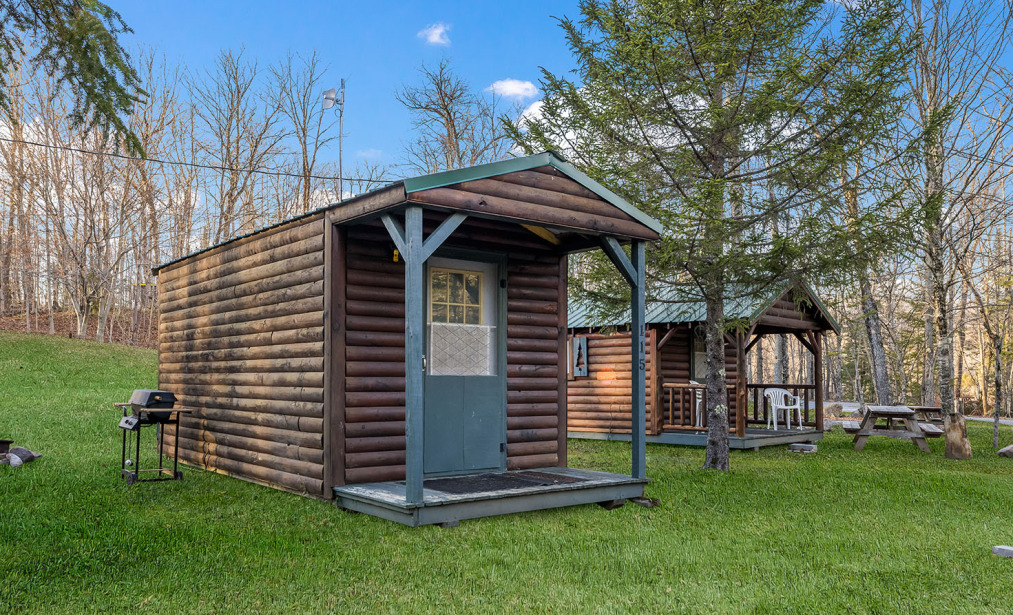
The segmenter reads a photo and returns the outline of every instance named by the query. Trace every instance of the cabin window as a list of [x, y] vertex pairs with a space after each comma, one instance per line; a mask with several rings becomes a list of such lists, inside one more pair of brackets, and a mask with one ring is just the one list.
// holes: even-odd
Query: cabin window
[[460, 271], [438, 268], [433, 268], [430, 276], [431, 322], [442, 323], [482, 325], [482, 272], [474, 271]]
[[692, 343], [692, 359], [691, 380], [702, 383], [706, 380], [707, 372], [705, 334], [702, 327], [693, 328]]
[[496, 320], [496, 265], [448, 259], [436, 258], [429, 268], [428, 280], [429, 334], [428, 371], [430, 375], [445, 376], [488, 376], [496, 374]]

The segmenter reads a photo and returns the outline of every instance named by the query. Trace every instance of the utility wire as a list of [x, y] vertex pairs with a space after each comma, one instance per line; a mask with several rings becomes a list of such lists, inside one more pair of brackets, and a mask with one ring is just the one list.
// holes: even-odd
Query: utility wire
[[309, 175], [273, 170], [237, 169], [221, 166], [179, 161], [174, 161], [151, 158], [144, 158], [111, 152], [105, 152], [90, 150], [68, 146], [50, 144], [0, 137], [1, 141], [67, 151], [83, 154], [88, 154], [128, 160], [151, 162], [170, 165], [230, 172], [246, 172], [281, 177], [307, 178], [322, 180], [369, 182], [382, 183], [388, 183], [393, 180], [381, 178], [362, 178]]

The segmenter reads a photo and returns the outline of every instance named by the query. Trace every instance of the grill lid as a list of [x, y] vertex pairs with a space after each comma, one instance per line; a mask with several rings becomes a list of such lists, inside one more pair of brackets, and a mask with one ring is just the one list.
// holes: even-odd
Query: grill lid
[[168, 391], [158, 390], [137, 389], [133, 391], [130, 400], [130, 404], [136, 409], [169, 409], [173, 408], [177, 399], [173, 393]]

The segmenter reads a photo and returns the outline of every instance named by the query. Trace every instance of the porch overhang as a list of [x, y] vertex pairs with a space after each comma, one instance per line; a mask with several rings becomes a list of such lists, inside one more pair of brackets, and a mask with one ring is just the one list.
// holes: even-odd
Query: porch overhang
[[[410, 525], [430, 523], [444, 513], [427, 513], [425, 508], [450, 506], [427, 495], [423, 440], [425, 404], [425, 317], [424, 264], [471, 216], [522, 225], [561, 254], [600, 246], [630, 285], [633, 328], [640, 332], [640, 343], [632, 345], [631, 370], [635, 377], [632, 395], [635, 423], [639, 424], [641, 437], [633, 439], [630, 476], [612, 475], [603, 484], [588, 483], [579, 489], [561, 488], [541, 489], [534, 493], [510, 494], [509, 504], [481, 505], [478, 500], [452, 502], [461, 518], [598, 501], [642, 495], [646, 477], [646, 451], [643, 436], [646, 418], [644, 319], [645, 295], [645, 242], [660, 237], [661, 225], [572, 167], [550, 151], [539, 155], [407, 180], [367, 198], [355, 200], [330, 211], [329, 222], [336, 225], [355, 224], [380, 219], [405, 262], [405, 483], [375, 485], [373, 494], [386, 493], [384, 503], [352, 486], [336, 488], [335, 493], [341, 506], [379, 514]], [[436, 212], [441, 214], [436, 228], [424, 234], [424, 218]], [[629, 256], [621, 245], [630, 244]], [[566, 310], [565, 300], [557, 309]], [[498, 502], [504, 498], [486, 498]]]

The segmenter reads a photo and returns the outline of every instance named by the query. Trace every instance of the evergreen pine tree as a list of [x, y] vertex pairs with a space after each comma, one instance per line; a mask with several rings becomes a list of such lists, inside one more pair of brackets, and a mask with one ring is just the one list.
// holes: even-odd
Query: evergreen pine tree
[[[582, 0], [580, 20], [563, 19], [561, 23], [578, 65], [573, 79], [544, 71], [540, 86], [546, 94], [539, 114], [508, 125], [509, 134], [526, 150], [559, 149], [583, 170], [665, 224], [664, 239], [649, 247], [649, 279], [655, 288], [677, 285], [706, 303], [707, 410], [709, 427], [705, 467], [727, 470], [729, 426], [724, 347], [726, 336], [743, 334], [741, 323], [727, 322], [723, 314], [726, 300], [766, 294], [772, 283], [805, 277], [825, 282], [840, 281], [888, 247], [899, 226], [881, 224], [895, 205], [892, 199], [867, 200], [860, 215], [842, 215], [840, 169], [861, 146], [892, 126], [900, 111], [900, 85], [906, 77], [911, 47], [898, 23], [898, 4], [879, 0], [849, 3], [847, 9], [819, 0]], [[579, 264], [584, 290], [599, 301], [622, 291], [606, 259], [596, 255]], [[860, 173], [846, 182], [858, 181], [879, 167], [869, 160]]]

